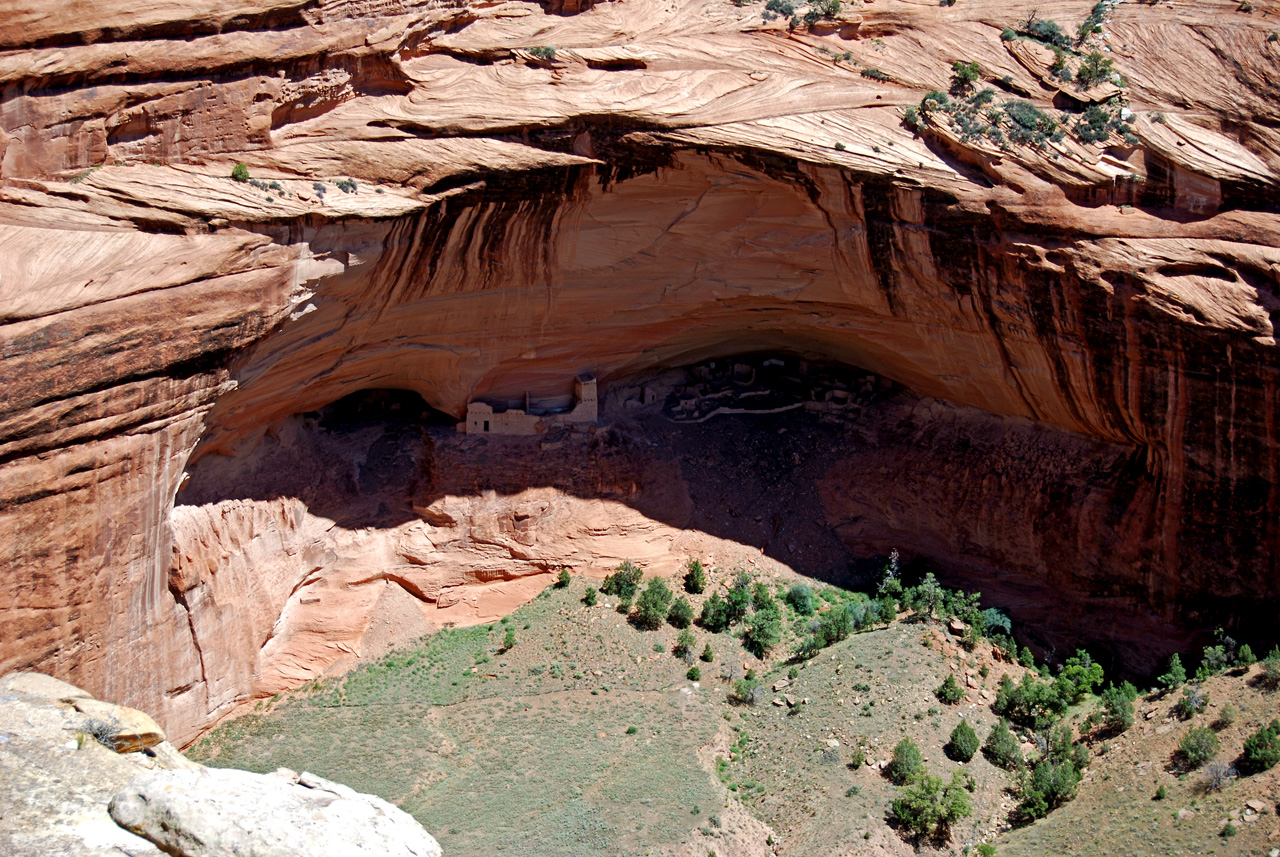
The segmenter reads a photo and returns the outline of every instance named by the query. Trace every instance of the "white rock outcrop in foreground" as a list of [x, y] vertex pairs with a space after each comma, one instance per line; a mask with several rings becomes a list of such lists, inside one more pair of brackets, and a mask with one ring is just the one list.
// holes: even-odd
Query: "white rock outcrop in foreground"
[[329, 857], [355, 857], [359, 855], [384, 855], [388, 857], [440, 857], [442, 848], [411, 816], [387, 802], [308, 773], [299, 774], [283, 769], [267, 776], [228, 768], [178, 771], [156, 771], [137, 777], [110, 802], [109, 813], [119, 825], [153, 842], [167, 853], [189, 857], [282, 857], [316, 854], [318, 846]]
[[115, 751], [94, 736], [94, 723], [107, 723], [127, 731], [145, 718], [144, 734], [159, 733], [159, 726], [141, 712], [93, 699], [80, 688], [37, 673], [13, 673], [0, 679], [0, 855], [7, 857], [160, 857], [161, 852], [173, 855], [235, 855], [239, 857], [282, 857], [364, 855], [395, 857], [439, 857], [441, 846], [406, 813], [380, 799], [309, 774], [281, 771], [268, 776], [235, 770], [207, 769], [185, 758], [163, 738], [136, 752], [124, 749], [137, 743], [114, 741]]

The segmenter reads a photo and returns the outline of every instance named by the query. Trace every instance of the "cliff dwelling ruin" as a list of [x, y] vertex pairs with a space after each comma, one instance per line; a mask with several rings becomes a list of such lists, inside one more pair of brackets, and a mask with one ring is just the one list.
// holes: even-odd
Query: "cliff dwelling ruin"
[[476, 434], [535, 435], [558, 425], [576, 423], [594, 423], [598, 417], [596, 378], [588, 373], [583, 373], [574, 378], [574, 391], [571, 398], [561, 397], [534, 399], [526, 392], [522, 408], [513, 407], [510, 403], [505, 403], [497, 409], [488, 402], [468, 401], [466, 419], [457, 425], [460, 432]]

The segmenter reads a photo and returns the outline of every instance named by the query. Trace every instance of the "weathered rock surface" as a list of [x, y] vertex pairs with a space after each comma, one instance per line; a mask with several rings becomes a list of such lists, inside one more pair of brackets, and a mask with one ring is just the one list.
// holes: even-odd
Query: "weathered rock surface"
[[9, 857], [149, 857], [153, 855], [247, 855], [378, 854], [439, 857], [439, 844], [408, 815], [386, 802], [306, 773], [279, 772], [264, 776], [242, 771], [206, 769], [186, 759], [165, 740], [137, 752], [110, 749], [91, 734], [95, 722], [106, 718], [125, 724], [130, 710], [92, 698], [81, 689], [39, 674], [19, 673], [0, 678], [0, 851]]
[[82, 689], [44, 674], [32, 672], [16, 672], [0, 678], [0, 692], [26, 695], [49, 701], [68, 702], [79, 699], [91, 700], [92, 696]]
[[89, 699], [86, 691], [38, 674], [21, 673], [0, 677], [0, 807], [0, 852], [15, 857], [47, 857], [51, 855], [157, 855], [162, 853], [150, 843], [118, 827], [106, 810], [111, 797], [134, 777], [149, 770], [194, 766], [167, 743], [160, 743], [143, 752], [119, 753], [106, 747], [86, 733], [95, 717], [79, 712], [62, 698], [83, 703]]
[[[922, 415], [921, 433], [896, 432], [903, 455], [878, 454], [876, 479], [836, 466], [824, 491], [831, 524], [858, 547], [904, 546], [987, 580], [1051, 582], [1078, 604], [1098, 595], [1144, 609], [1155, 620], [1271, 622], [1280, 592], [1280, 457], [1276, 431], [1280, 136], [1279, 53], [1266, 20], [1229, 2], [1115, 6], [1099, 42], [1125, 79], [1135, 138], [1002, 148], [935, 122], [918, 135], [902, 124], [903, 109], [947, 82], [954, 59], [975, 59], [1004, 99], [1020, 93], [1045, 108], [1075, 97], [1046, 74], [1041, 50], [999, 37], [1033, 6], [981, 0], [946, 6], [879, 0], [838, 21], [795, 31], [721, 0], [584, 4], [260, 1], [235, 4], [10, 4], [0, 11], [0, 541], [0, 670], [36, 665], [152, 714], [179, 743], [251, 696], [302, 681], [355, 654], [380, 604], [412, 622], [473, 587], [508, 586], [569, 556], [638, 554], [631, 535], [653, 525], [581, 506], [591, 546], [556, 523], [553, 550], [520, 527], [570, 508], [547, 495], [481, 497], [462, 489], [391, 526], [318, 514], [292, 494], [258, 498], [228, 479], [198, 501], [178, 493], [185, 474], [223, 457], [233, 467], [278, 448], [289, 420], [363, 388], [406, 388], [455, 418], [475, 395], [499, 401], [566, 393], [575, 374], [593, 370], [605, 386], [636, 373], [749, 351], [798, 351], [860, 366], [964, 410]], [[301, 611], [304, 590], [333, 588], [360, 609]], [[676, 490], [645, 521], [677, 522], [683, 501]], [[1071, 30], [1093, 5], [1072, 0], [1052, 11]], [[233, 163], [247, 163], [257, 185], [228, 180]], [[552, 61], [528, 53], [532, 44], [556, 47]]]
[[158, 845], [165, 853], [187, 857], [259, 857], [316, 854], [318, 850], [335, 857], [375, 854], [391, 857], [440, 857], [442, 850], [436, 841], [407, 813], [378, 798], [367, 795], [308, 773], [298, 774], [283, 770], [269, 776], [231, 769], [204, 769], [180, 771], [157, 771], [139, 776], [111, 800], [109, 811], [116, 823]]

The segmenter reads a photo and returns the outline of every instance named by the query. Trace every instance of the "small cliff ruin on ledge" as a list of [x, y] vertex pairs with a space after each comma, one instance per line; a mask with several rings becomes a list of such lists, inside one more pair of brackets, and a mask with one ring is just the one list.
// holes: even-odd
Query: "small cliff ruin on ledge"
[[599, 417], [596, 379], [589, 373], [583, 373], [574, 380], [574, 394], [570, 397], [536, 400], [526, 391], [523, 401], [524, 408], [514, 407], [508, 403], [497, 408], [488, 402], [474, 401], [468, 403], [465, 419], [456, 426], [459, 431], [473, 434], [538, 435], [558, 425], [581, 423], [595, 423]]
[[[463, 420], [468, 402], [515, 400], [591, 370], [607, 391], [638, 378], [741, 354], [801, 355], [886, 379], [915, 398], [881, 434], [875, 462], [833, 454], [823, 484], [829, 526], [855, 554], [898, 547], [982, 588], [996, 578], [1076, 604], [1124, 605], [1159, 627], [1229, 622], [1244, 637], [1273, 619], [1280, 599], [1280, 490], [1275, 323], [1280, 316], [1280, 53], [1273, 2], [1053, 3], [1052, 17], [1069, 33], [1097, 13], [1096, 30], [1062, 56], [1026, 29], [1038, 7], [1024, 2], [873, 0], [794, 27], [755, 2], [635, 0], [592, 3], [276, 0], [68, 4], [21, 0], [0, 10], [0, 617], [0, 671], [34, 667], [154, 715], [179, 744], [253, 697], [298, 684], [452, 608], [479, 622], [533, 591], [563, 563], [596, 570], [624, 556], [674, 568], [699, 511], [670, 460], [625, 454], [624, 433], [575, 427], [567, 437], [596, 451], [573, 467], [496, 475], [461, 433], [442, 447], [394, 420], [323, 456], [338, 431], [309, 432], [306, 417], [363, 390], [407, 390], [421, 397], [423, 422]], [[412, 481], [433, 454], [458, 461], [445, 487]], [[948, 96], [954, 62], [979, 64], [975, 86]], [[296, 478], [294, 489], [256, 494], [253, 480], [268, 471]], [[1077, 86], [1090, 53], [1112, 60], [1114, 71]], [[331, 470], [355, 480], [340, 491], [319, 476]], [[324, 497], [369, 500], [369, 509], [324, 504]], [[381, 473], [400, 499], [381, 508]], [[314, 589], [346, 593], [332, 607]]]

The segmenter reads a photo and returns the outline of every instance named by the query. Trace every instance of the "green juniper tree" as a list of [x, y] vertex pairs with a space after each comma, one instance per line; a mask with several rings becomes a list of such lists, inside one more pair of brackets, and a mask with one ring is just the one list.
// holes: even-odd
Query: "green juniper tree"
[[672, 652], [678, 657], [684, 657], [691, 654], [696, 643], [696, 640], [693, 634], [688, 628], [684, 628], [678, 634]]
[[672, 593], [663, 579], [655, 577], [651, 579], [637, 601], [634, 621], [637, 627], [648, 630], [654, 630], [661, 626], [668, 613], [672, 599]]
[[948, 756], [956, 761], [964, 763], [970, 761], [979, 749], [980, 743], [978, 736], [967, 720], [962, 719], [952, 731], [947, 744], [944, 749]]
[[933, 619], [937, 614], [938, 608], [945, 600], [946, 594], [941, 585], [936, 579], [932, 572], [928, 572], [922, 581], [914, 590], [914, 600], [917, 610], [926, 619]]
[[1181, 661], [1179, 654], [1175, 653], [1170, 658], [1168, 670], [1157, 679], [1158, 684], [1166, 690], [1171, 690], [1181, 686], [1186, 682], [1186, 673]]
[[726, 601], [726, 610], [729, 624], [735, 624], [741, 622], [747, 617], [752, 601], [751, 576], [744, 571], [739, 571], [734, 585], [729, 591]]
[[1256, 774], [1268, 770], [1280, 761], [1280, 720], [1273, 719], [1269, 725], [1252, 734], [1245, 740], [1239, 768], [1246, 774]]
[[1218, 737], [1211, 729], [1204, 727], [1194, 727], [1187, 732], [1180, 741], [1179, 750], [1186, 767], [1190, 769], [1195, 769], [1201, 767], [1212, 760], [1218, 749], [1219, 745]]
[[982, 748], [984, 754], [992, 764], [1007, 770], [1013, 770], [1021, 767], [1025, 761], [1019, 743], [1010, 730], [1006, 721], [1002, 720], [992, 727]]
[[815, 611], [814, 596], [812, 588], [805, 584], [795, 584], [788, 590], [785, 600], [800, 616], [811, 616]]
[[757, 599], [757, 608], [743, 637], [743, 645], [756, 656], [762, 658], [781, 640], [782, 629], [781, 614], [776, 601], [765, 590], [763, 599]]
[[1118, 686], [1111, 685], [1102, 693], [1100, 697], [1105, 715], [1104, 725], [1112, 732], [1117, 734], [1128, 730], [1134, 722], [1134, 706], [1137, 696], [1137, 689], [1127, 681]]
[[708, 631], [715, 633], [724, 632], [729, 626], [727, 603], [717, 593], [713, 593], [703, 604], [699, 620], [699, 624]]
[[696, 558], [690, 558], [686, 566], [687, 570], [683, 581], [686, 592], [693, 594], [700, 594], [705, 590], [706, 582], [706, 575], [702, 562]]
[[909, 784], [924, 774], [924, 767], [922, 757], [918, 746], [909, 738], [903, 738], [894, 748], [891, 760], [885, 771], [891, 781], [900, 786]]
[[625, 601], [630, 602], [638, 588], [643, 572], [629, 560], [624, 560], [616, 569], [614, 573], [607, 576], [600, 589], [605, 595], [614, 595]]
[[1112, 65], [1112, 61], [1099, 52], [1094, 51], [1090, 53], [1084, 62], [1079, 68], [1076, 74], [1076, 82], [1080, 89], [1089, 89], [1098, 84], [1110, 81], [1114, 72]]
[[1272, 691], [1280, 688], [1280, 647], [1275, 647], [1262, 662], [1262, 670], [1259, 681], [1265, 689]]
[[891, 804], [892, 813], [904, 826], [918, 837], [927, 837], [937, 840], [945, 839], [952, 823], [973, 813], [962, 773], [956, 770], [947, 784], [939, 777], [922, 772]]
[[952, 73], [951, 84], [953, 92], [962, 93], [969, 90], [980, 77], [980, 66], [976, 61], [967, 63], [960, 61], [955, 61], [952, 65]]
[[942, 683], [934, 692], [936, 697], [941, 701], [947, 704], [952, 705], [958, 704], [964, 697], [964, 692], [952, 674], [948, 674]]
[[688, 628], [693, 620], [693, 609], [688, 600], [682, 596], [673, 602], [667, 615], [667, 619], [668, 623], [677, 628]]

